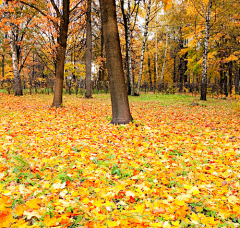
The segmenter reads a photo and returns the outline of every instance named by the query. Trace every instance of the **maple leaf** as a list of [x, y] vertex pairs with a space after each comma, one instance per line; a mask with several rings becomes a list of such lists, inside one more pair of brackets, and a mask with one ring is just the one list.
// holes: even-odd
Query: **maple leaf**
[[26, 216], [27, 220], [31, 220], [33, 217], [37, 217], [35, 218], [39, 219], [41, 218], [41, 214], [40, 216], [39, 212], [31, 210], [27, 210], [23, 212], [23, 215]]
[[54, 217], [52, 218], [48, 215], [46, 215], [43, 221], [44, 224], [48, 227], [55, 226], [57, 224], [58, 220], [58, 219]]

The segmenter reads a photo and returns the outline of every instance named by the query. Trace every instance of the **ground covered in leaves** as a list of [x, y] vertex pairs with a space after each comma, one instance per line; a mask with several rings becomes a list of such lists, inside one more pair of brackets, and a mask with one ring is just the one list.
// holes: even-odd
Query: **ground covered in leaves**
[[0, 94], [0, 227], [135, 227], [240, 227], [240, 170], [240, 114], [233, 109], [231, 101], [217, 99], [199, 103], [198, 98], [182, 96], [143, 95], [139, 98], [131, 98], [131, 110], [135, 120], [133, 124], [122, 126], [109, 125], [111, 114], [110, 98], [106, 95], [97, 95], [92, 99], [88, 100], [74, 96], [64, 96], [64, 108], [56, 109], [49, 107], [53, 97], [45, 95], [16, 97]]

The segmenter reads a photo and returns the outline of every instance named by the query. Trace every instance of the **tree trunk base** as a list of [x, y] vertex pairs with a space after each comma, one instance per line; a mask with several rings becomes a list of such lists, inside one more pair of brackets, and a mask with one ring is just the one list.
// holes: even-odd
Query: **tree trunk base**
[[15, 92], [14, 96], [23, 96], [23, 92], [21, 91], [19, 92]]
[[90, 95], [91, 96], [86, 95], [85, 96], [86, 99], [89, 99], [94, 98]]
[[61, 105], [57, 104], [52, 104], [51, 107], [54, 108], [62, 108], [62, 105], [60, 104]]
[[110, 123], [110, 124], [117, 125], [125, 125], [130, 123], [134, 120], [133, 119], [129, 120], [117, 119], [116, 120], [112, 120]]

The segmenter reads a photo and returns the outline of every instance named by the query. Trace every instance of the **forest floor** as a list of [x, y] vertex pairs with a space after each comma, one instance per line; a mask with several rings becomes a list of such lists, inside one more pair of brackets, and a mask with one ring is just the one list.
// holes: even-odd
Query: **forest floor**
[[74, 96], [64, 95], [64, 105], [61, 109], [50, 108], [53, 95], [26, 95], [21, 98], [0, 93], [0, 227], [101, 227], [240, 227], [240, 113], [235, 110], [236, 100], [210, 99], [205, 102], [196, 97], [177, 95], [143, 94], [139, 97], [129, 97], [134, 124], [115, 126], [109, 124], [111, 117], [111, 107], [109, 95], [100, 94], [89, 100]]

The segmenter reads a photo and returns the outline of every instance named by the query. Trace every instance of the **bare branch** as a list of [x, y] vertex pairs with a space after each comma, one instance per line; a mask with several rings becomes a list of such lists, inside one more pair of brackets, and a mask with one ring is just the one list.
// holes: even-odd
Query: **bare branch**
[[54, 1], [55, 0], [50, 0], [51, 3], [53, 7], [54, 8], [57, 15], [57, 17], [61, 19], [62, 17], [60, 12], [57, 6]]
[[77, 7], [78, 7], [81, 2], [82, 4], [82, 0], [78, 2], [70, 11], [71, 14]]

